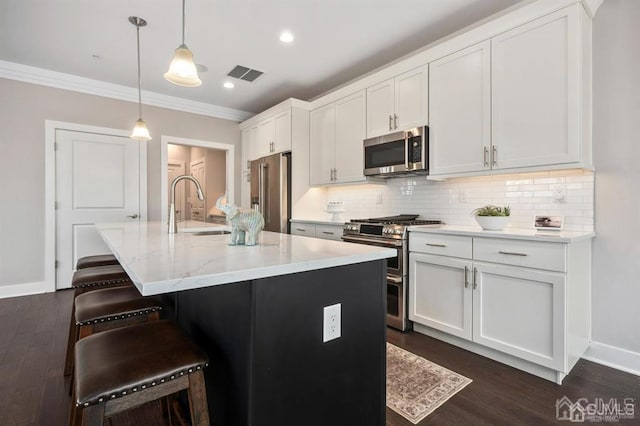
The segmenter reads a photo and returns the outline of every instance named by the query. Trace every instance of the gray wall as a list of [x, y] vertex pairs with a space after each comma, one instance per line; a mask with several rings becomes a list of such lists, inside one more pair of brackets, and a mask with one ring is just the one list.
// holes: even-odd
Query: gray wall
[[[131, 129], [137, 117], [137, 105], [133, 103], [14, 81], [0, 78], [0, 269], [0, 286], [44, 281], [44, 153], [45, 119], [120, 129]], [[160, 220], [160, 171], [162, 167], [160, 163], [160, 136], [165, 135], [211, 141], [236, 145], [236, 169], [240, 171], [240, 132], [236, 122], [156, 107], [143, 106], [143, 115], [153, 137], [148, 143], [148, 202], [149, 220]], [[239, 176], [235, 183], [236, 188], [240, 187]], [[236, 202], [240, 203], [238, 189]]]
[[599, 342], [633, 351], [640, 352], [640, 229], [640, 0], [606, 0], [596, 14], [593, 33], [594, 75], [594, 160], [596, 171], [595, 200], [595, 228], [597, 235], [593, 244], [593, 285], [592, 289], [593, 309], [593, 340]]

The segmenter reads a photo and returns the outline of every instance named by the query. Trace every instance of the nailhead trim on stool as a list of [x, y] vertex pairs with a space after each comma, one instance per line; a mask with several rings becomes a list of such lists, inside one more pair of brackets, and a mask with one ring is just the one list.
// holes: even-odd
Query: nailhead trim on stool
[[142, 315], [147, 315], [154, 312], [162, 310], [159, 308], [151, 308], [153, 309], [148, 309], [126, 313], [127, 314], [118, 314], [110, 316], [103, 317], [83, 322], [76, 321], [76, 325], [80, 326], [96, 324], [111, 321], [124, 319]]

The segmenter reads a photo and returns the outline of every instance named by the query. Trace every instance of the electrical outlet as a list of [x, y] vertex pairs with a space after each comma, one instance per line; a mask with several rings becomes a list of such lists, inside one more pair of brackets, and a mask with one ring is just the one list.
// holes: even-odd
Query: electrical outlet
[[467, 201], [467, 195], [466, 190], [462, 189], [459, 189], [458, 197], [460, 203], [466, 203]]
[[553, 188], [553, 196], [556, 202], [562, 202], [566, 197], [566, 186], [564, 185], [558, 184], [560, 185], [555, 185]]
[[377, 192], [376, 197], [376, 204], [382, 204], [383, 202], [383, 198], [381, 190], [380, 192]]
[[341, 337], [341, 304], [339, 303], [334, 305], [323, 307], [323, 342], [327, 342]]

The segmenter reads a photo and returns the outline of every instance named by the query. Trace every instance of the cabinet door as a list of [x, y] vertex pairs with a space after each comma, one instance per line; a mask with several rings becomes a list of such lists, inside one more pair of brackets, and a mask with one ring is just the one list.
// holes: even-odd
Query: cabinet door
[[274, 121], [274, 143], [272, 152], [276, 153], [280, 152], [291, 151], [291, 111], [289, 110], [275, 116]]
[[477, 288], [473, 292], [473, 340], [477, 343], [559, 371], [565, 371], [564, 361], [565, 323], [565, 274], [545, 272], [530, 269], [474, 262]]
[[430, 175], [438, 175], [485, 170], [490, 168], [489, 153], [491, 142], [491, 96], [490, 41], [488, 40], [430, 63], [429, 90], [429, 117], [429, 155]]
[[363, 156], [363, 141], [366, 136], [366, 99], [365, 90], [335, 102], [335, 182], [353, 182], [366, 180], [363, 174], [364, 163]]
[[265, 120], [258, 125], [258, 140], [256, 146], [258, 153], [257, 157], [259, 158], [268, 155], [272, 152], [272, 142], [274, 142], [275, 130], [275, 120], [273, 118]]
[[374, 86], [367, 88], [367, 136], [368, 138], [390, 133], [394, 130], [393, 126], [394, 96], [394, 79], [389, 79]]
[[335, 104], [330, 104], [311, 111], [310, 116], [310, 162], [309, 167], [310, 173], [309, 177], [311, 185], [318, 185], [332, 183], [332, 170], [335, 164]]
[[395, 77], [394, 82], [394, 102], [395, 108], [393, 124], [394, 131], [405, 130], [411, 128], [423, 126], [428, 123], [427, 109], [428, 99], [428, 67], [424, 66]]
[[472, 316], [471, 261], [440, 256], [410, 253], [409, 260], [409, 276], [410, 280], [409, 291], [409, 318], [413, 321], [465, 339], [472, 339]]
[[580, 58], [579, 19], [577, 7], [570, 7], [548, 15], [504, 33], [492, 39], [492, 139], [495, 150], [494, 168], [500, 169], [577, 162], [580, 155]]

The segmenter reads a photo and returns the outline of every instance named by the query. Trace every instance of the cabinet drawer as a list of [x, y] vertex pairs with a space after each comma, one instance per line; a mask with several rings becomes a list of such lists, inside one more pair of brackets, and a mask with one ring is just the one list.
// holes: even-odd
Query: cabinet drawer
[[539, 242], [503, 239], [474, 238], [473, 245], [474, 260], [547, 270], [565, 272], [566, 270], [566, 244], [559, 243]]
[[316, 225], [315, 237], [320, 238], [341, 241], [342, 233], [343, 235], [343, 230], [342, 226], [326, 225]]
[[468, 259], [472, 259], [472, 237], [460, 236], [411, 232], [409, 239], [409, 251], [414, 252], [449, 256]]
[[316, 225], [312, 224], [301, 223], [291, 222], [291, 235], [299, 235], [311, 237], [315, 237], [316, 231]]

